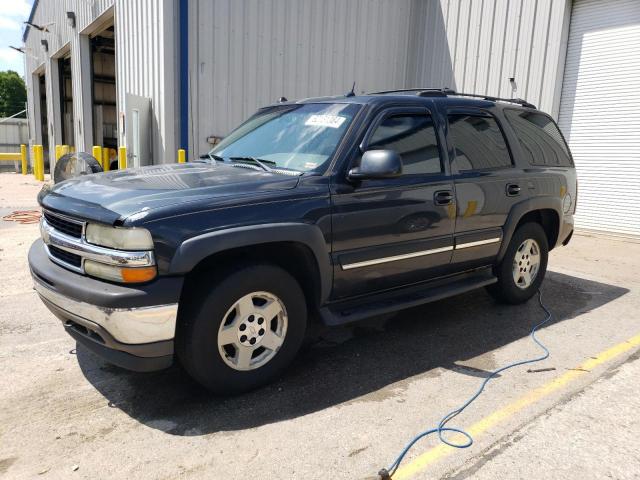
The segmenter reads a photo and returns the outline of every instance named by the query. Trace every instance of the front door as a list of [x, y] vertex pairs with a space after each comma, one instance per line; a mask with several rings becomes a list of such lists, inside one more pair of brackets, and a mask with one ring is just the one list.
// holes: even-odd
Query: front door
[[334, 298], [342, 298], [374, 292], [423, 281], [438, 275], [449, 265], [452, 253], [455, 205], [453, 186], [441, 153], [441, 139], [435, 127], [431, 112], [424, 107], [388, 109], [377, 116], [359, 148], [354, 153], [351, 166], [357, 165], [362, 152], [377, 149], [396, 150], [403, 160], [403, 174], [396, 178], [380, 180], [365, 180], [353, 183], [340, 179], [332, 186], [332, 208], [334, 283]]

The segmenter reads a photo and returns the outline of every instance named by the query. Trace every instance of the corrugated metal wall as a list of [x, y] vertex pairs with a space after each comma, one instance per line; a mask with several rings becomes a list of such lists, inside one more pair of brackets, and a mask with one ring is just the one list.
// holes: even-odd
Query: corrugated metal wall
[[[271, 103], [281, 95], [292, 99], [343, 93], [355, 79], [358, 91], [419, 86], [448, 86], [464, 92], [510, 97], [523, 97], [557, 117], [571, 0], [269, 0], [199, 0], [190, 4], [190, 143], [197, 146], [195, 154], [208, 150], [206, 139], [209, 135], [223, 136], [258, 107]], [[515, 92], [509, 80], [515, 78]]]
[[[189, 131], [191, 156], [208, 151], [207, 136], [223, 136], [255, 110], [283, 95], [290, 99], [344, 93], [355, 80], [359, 91], [417, 86], [450, 86], [461, 91], [527, 98], [552, 114], [557, 115], [571, 0], [193, 0], [189, 2]], [[54, 23], [49, 34], [31, 29], [27, 39], [26, 79], [31, 93], [33, 72], [39, 68], [46, 71], [51, 144], [59, 143], [59, 109], [52, 79], [57, 73], [57, 63], [49, 58], [62, 48], [70, 48], [72, 58], [76, 148], [87, 150], [92, 142], [90, 88], [80, 75], [88, 69], [86, 45], [79, 34], [115, 3], [118, 112], [124, 112], [126, 93], [151, 98], [154, 163], [174, 161], [179, 129], [178, 0], [40, 0], [34, 19], [35, 24]], [[65, 11], [75, 11], [77, 20], [75, 30], [66, 24]], [[43, 37], [50, 43], [47, 56], [39, 43]], [[514, 93], [508, 78], [514, 77], [517, 88]], [[35, 102], [30, 102], [30, 116], [36, 114]]]
[[[36, 143], [36, 118], [37, 109], [34, 97], [33, 73], [43, 71], [46, 76], [47, 107], [49, 128], [49, 146], [61, 143], [60, 113], [57, 68], [57, 54], [71, 51], [74, 106], [74, 126], [76, 149], [90, 152], [93, 140], [91, 96], [91, 86], [87, 80], [90, 66], [88, 43], [84, 34], [89, 34], [92, 26], [101, 23], [103, 17], [113, 16], [109, 9], [115, 5], [115, 11], [118, 111], [124, 112], [124, 100], [126, 92], [150, 98], [152, 107], [152, 138], [154, 162], [175, 161], [178, 122], [176, 117], [178, 101], [177, 91], [177, 41], [175, 36], [177, 29], [177, 0], [92, 0], [39, 0], [32, 22], [38, 25], [52, 24], [47, 27], [51, 32], [41, 32], [31, 27], [26, 42], [25, 77], [28, 89], [30, 118], [34, 119], [30, 127], [31, 144]], [[76, 16], [76, 27], [72, 28], [67, 24], [66, 11], [73, 11]], [[48, 41], [48, 52], [44, 51], [41, 45], [42, 38]], [[122, 134], [119, 143], [125, 145]], [[49, 157], [53, 161], [53, 151]]]
[[[57, 58], [51, 58], [68, 49], [71, 53], [74, 100], [74, 124], [76, 148], [83, 150], [91, 147], [86, 144], [91, 134], [90, 129], [84, 130], [86, 119], [83, 110], [84, 103], [92, 100], [87, 97], [87, 90], [82, 90], [80, 82], [81, 59], [79, 53], [79, 32], [92, 22], [113, 5], [113, 0], [97, 0], [90, 2], [74, 0], [39, 0], [32, 22], [37, 25], [46, 26], [49, 32], [42, 32], [31, 27], [26, 39], [25, 72], [29, 102], [29, 118], [35, 120], [30, 122], [30, 144], [43, 141], [36, 137], [36, 102], [32, 101], [34, 92], [33, 75], [36, 71], [43, 71], [46, 76], [47, 109], [49, 128], [49, 145], [61, 144], [61, 125], [59, 101]], [[76, 12], [76, 29], [72, 28], [67, 24], [66, 11]], [[48, 41], [48, 52], [43, 50], [41, 40]], [[53, 161], [53, 148], [48, 155]]]
[[0, 152], [19, 152], [21, 144], [26, 144], [28, 141], [28, 129], [27, 120], [23, 118], [0, 119]]
[[[410, 57], [407, 82], [416, 86], [448, 86], [462, 92], [486, 94], [495, 96], [524, 98], [557, 118], [571, 5], [571, 0], [436, 0], [415, 3], [412, 18], [415, 30], [422, 33], [414, 38], [414, 55]], [[511, 85], [510, 78], [515, 78], [516, 90]]]
[[[154, 163], [168, 163], [176, 161], [179, 126], [178, 63], [178, 2], [174, 0], [116, 0], [116, 46], [118, 110], [124, 113], [126, 93], [150, 98], [152, 115], [151, 136]], [[119, 132], [121, 146], [126, 144], [123, 132]]]
[[358, 92], [404, 86], [408, 51], [409, 23], [412, 0], [200, 0], [190, 2], [190, 134], [191, 153], [196, 144], [195, 155], [209, 150], [206, 138], [211, 135], [224, 136], [259, 107], [273, 103], [280, 96], [296, 99], [314, 96], [339, 94], [349, 91], [354, 80]]

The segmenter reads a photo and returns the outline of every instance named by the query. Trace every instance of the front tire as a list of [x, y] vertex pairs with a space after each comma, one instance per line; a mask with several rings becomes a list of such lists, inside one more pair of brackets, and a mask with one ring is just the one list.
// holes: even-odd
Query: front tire
[[190, 308], [186, 309], [181, 329], [176, 344], [177, 354], [186, 371], [197, 381], [211, 391], [221, 394], [232, 394], [254, 389], [271, 381], [283, 372], [296, 355], [304, 338], [307, 321], [307, 308], [304, 294], [298, 283], [288, 272], [274, 265], [248, 265], [219, 276], [212, 286], [207, 280], [207, 275], [201, 275], [197, 282], [202, 286], [189, 301], [193, 302]]
[[527, 302], [537, 291], [545, 277], [548, 259], [548, 243], [545, 231], [539, 223], [526, 223], [518, 228], [512, 237], [503, 259], [495, 268], [495, 272], [498, 279], [497, 283], [489, 286], [487, 290], [494, 298], [501, 302], [511, 304], [518, 304]]

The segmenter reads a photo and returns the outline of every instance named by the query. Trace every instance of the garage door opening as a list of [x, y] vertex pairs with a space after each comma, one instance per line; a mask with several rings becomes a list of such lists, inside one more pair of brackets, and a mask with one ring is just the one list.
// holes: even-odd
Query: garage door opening
[[99, 32], [92, 35], [90, 39], [92, 83], [92, 102], [94, 134], [94, 144], [109, 149], [109, 163], [112, 169], [117, 167], [117, 123], [116, 90], [115, 35], [114, 25], [110, 25]]
[[[640, 216], [638, 212], [640, 201], [640, 77], [640, 4], [635, 0], [601, 0], [597, 1], [577, 0], [573, 2], [559, 118], [559, 124], [570, 146], [576, 166], [580, 186], [576, 220], [576, 228], [627, 236], [640, 236]], [[603, 90], [616, 93], [614, 99], [602, 94]]]
[[58, 68], [60, 77], [59, 81], [60, 87], [61, 138], [62, 144], [75, 147], [74, 133], [73, 112], [73, 92], [71, 66], [71, 58], [68, 56], [57, 61], [59, 62]]

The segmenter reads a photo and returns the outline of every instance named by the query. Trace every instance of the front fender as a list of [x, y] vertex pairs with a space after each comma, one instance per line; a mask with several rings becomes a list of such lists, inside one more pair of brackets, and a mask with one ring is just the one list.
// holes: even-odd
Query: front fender
[[332, 284], [332, 271], [327, 244], [321, 231], [317, 226], [303, 223], [272, 223], [268, 224], [245, 226], [210, 232], [190, 238], [182, 243], [175, 253], [171, 261], [169, 271], [169, 275], [183, 275], [189, 273], [203, 260], [211, 255], [235, 248], [279, 242], [298, 242], [309, 248], [315, 257], [320, 277], [320, 298], [322, 302], [328, 298]]

